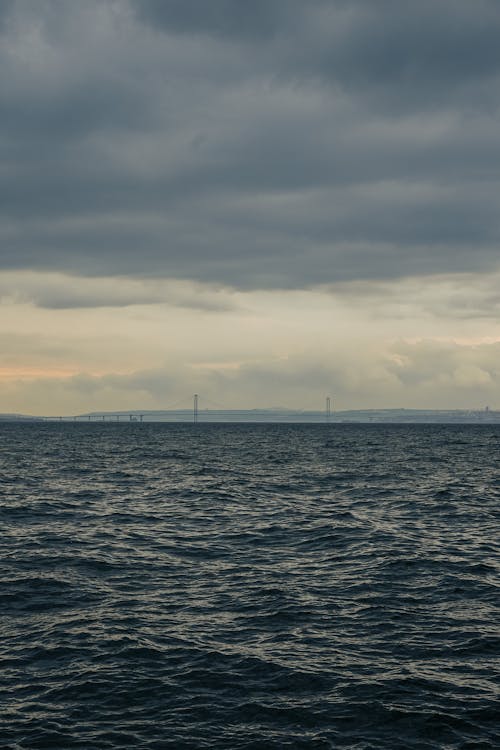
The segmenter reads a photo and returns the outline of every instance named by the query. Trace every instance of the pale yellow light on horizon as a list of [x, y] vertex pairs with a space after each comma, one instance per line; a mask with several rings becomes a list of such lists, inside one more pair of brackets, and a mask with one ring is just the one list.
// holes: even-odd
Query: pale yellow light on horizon
[[[500, 305], [496, 301], [495, 283], [500, 289], [500, 276], [406, 279], [390, 282], [358, 283], [303, 290], [238, 291], [185, 282], [99, 279], [95, 289], [91, 280], [54, 274], [9, 274], [10, 292], [3, 297], [1, 321], [0, 412], [63, 413], [110, 408], [161, 408], [180, 393], [203, 392], [216, 401], [220, 390], [231, 406], [240, 408], [292, 403], [298, 407], [311, 408], [330, 391], [336, 400], [336, 407], [427, 406], [444, 403], [469, 405], [471, 399], [495, 401], [497, 388], [496, 347], [500, 341]], [[80, 307], [40, 307], [40, 300], [62, 300], [69, 287]], [[114, 304], [91, 306], [97, 291], [104, 301], [108, 289]], [[151, 304], [143, 300], [151, 292]]]

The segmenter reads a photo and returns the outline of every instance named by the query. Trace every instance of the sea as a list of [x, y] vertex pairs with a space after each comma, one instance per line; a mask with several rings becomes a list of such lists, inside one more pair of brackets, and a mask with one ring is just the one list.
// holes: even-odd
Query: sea
[[37, 748], [223, 750], [352, 749], [491, 749], [499, 747], [500, 561], [500, 425], [350, 424], [4, 423], [0, 425], [0, 747], [4, 750], [33, 750]]

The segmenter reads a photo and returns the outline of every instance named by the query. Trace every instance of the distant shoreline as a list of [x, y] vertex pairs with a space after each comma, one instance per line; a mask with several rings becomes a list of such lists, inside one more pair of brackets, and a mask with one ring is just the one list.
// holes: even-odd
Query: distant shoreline
[[[387, 424], [433, 423], [438, 424], [493, 424], [500, 423], [500, 411], [492, 410], [452, 410], [386, 409], [349, 410], [334, 412], [328, 417], [321, 411], [303, 410], [267, 409], [229, 410], [206, 409], [198, 411], [198, 423], [285, 423], [342, 424], [351, 423], [368, 424], [372, 423]], [[91, 412], [75, 415], [65, 415], [37, 416], [21, 414], [0, 414], [0, 422], [18, 422], [113, 423], [154, 423], [164, 422], [193, 423], [193, 411], [189, 409], [181, 410], [130, 410]]]

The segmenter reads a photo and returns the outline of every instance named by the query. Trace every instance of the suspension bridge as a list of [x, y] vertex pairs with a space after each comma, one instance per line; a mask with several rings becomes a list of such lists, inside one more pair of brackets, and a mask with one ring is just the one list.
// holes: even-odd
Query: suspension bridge
[[202, 422], [293, 422], [297, 421], [310, 422], [331, 422], [333, 414], [332, 401], [330, 396], [326, 396], [324, 408], [316, 410], [297, 410], [281, 408], [232, 409], [206, 398], [200, 398], [198, 393], [189, 398], [184, 398], [160, 410], [134, 410], [98, 411], [75, 415], [65, 416], [54, 416], [44, 417], [45, 421], [107, 423], [111, 422], [124, 424], [150, 422], [189, 422], [195, 424]]

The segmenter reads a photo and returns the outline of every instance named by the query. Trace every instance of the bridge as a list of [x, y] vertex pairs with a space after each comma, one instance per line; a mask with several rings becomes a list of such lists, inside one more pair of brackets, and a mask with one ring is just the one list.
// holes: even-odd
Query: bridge
[[200, 399], [198, 394], [194, 394], [191, 403], [187, 404], [187, 399], [183, 399], [163, 409], [147, 411], [143, 410], [94, 412], [68, 416], [55, 416], [45, 417], [44, 421], [103, 423], [109, 422], [120, 423], [140, 423], [147, 421], [191, 422], [196, 424], [200, 421], [322, 421], [330, 422], [333, 414], [331, 397], [326, 397], [326, 406], [324, 410], [320, 410], [266, 409], [231, 409], [204, 398], [200, 409]]

